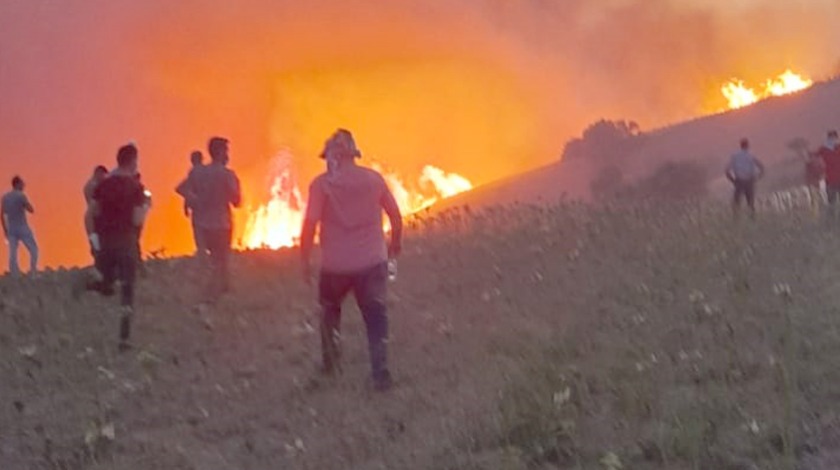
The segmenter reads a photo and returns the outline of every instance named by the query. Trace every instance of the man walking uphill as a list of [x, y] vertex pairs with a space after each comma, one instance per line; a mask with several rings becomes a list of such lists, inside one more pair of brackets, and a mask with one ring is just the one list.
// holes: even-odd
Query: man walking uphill
[[94, 290], [106, 295], [113, 295], [115, 281], [120, 280], [122, 313], [119, 336], [121, 350], [127, 349], [130, 336], [134, 299], [134, 288], [137, 264], [136, 253], [138, 230], [142, 225], [145, 212], [143, 207], [145, 202], [144, 189], [137, 178], [138, 150], [132, 143], [119, 148], [117, 155], [118, 167], [97, 185], [93, 192], [91, 206], [89, 212], [96, 236], [91, 238], [94, 250], [97, 252], [95, 258], [96, 267], [102, 276], [102, 280], [91, 282], [86, 285], [88, 290]]
[[191, 171], [186, 182], [180, 185], [177, 190], [190, 203], [193, 213], [195, 227], [200, 234], [204, 246], [210, 255], [211, 268], [210, 279], [207, 286], [207, 300], [213, 301], [229, 290], [229, 259], [232, 237], [232, 221], [231, 206], [238, 207], [241, 201], [240, 183], [235, 173], [226, 167], [229, 160], [229, 141], [221, 137], [212, 137], [207, 145], [211, 160], [210, 164], [198, 167]]
[[38, 254], [38, 247], [31, 229], [27, 221], [26, 213], [34, 213], [34, 209], [24, 192], [25, 183], [18, 175], [12, 179], [12, 190], [3, 196], [0, 215], [4, 235], [8, 242], [9, 248], [9, 270], [12, 276], [18, 276], [20, 272], [18, 262], [18, 245], [22, 242], [29, 252], [30, 266], [30, 274], [34, 274], [37, 270]]
[[[344, 298], [352, 290], [363, 316], [366, 326], [374, 387], [381, 391], [391, 387], [391, 377], [387, 365], [387, 345], [388, 325], [386, 313], [387, 258], [398, 256], [401, 250], [402, 221], [399, 209], [382, 176], [375, 171], [356, 165], [355, 158], [361, 156], [350, 132], [340, 128], [328, 141], [321, 157], [332, 163], [329, 171], [318, 176], [310, 186], [307, 210], [301, 233], [301, 251], [304, 277], [308, 283], [311, 278], [310, 258], [316, 229], [320, 223], [319, 239], [322, 252], [318, 294], [322, 311], [321, 326], [322, 352], [324, 371], [329, 374], [339, 368], [339, 338], [341, 307]], [[387, 247], [382, 226], [382, 209], [389, 216], [391, 227], [391, 244]]]
[[733, 210], [736, 215], [740, 207], [741, 198], [746, 198], [749, 207], [751, 212], [751, 216], [755, 217], [755, 187], [756, 181], [762, 177], [764, 173], [764, 165], [749, 151], [750, 145], [748, 140], [745, 138], [740, 141], [740, 151], [732, 155], [729, 163], [726, 169], [725, 175], [732, 183], [734, 187], [733, 204]]

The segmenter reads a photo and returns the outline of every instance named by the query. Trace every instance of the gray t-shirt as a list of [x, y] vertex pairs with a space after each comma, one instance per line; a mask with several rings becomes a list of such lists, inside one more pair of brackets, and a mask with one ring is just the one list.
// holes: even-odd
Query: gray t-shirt
[[187, 181], [191, 193], [196, 197], [189, 202], [194, 212], [193, 216], [196, 225], [201, 228], [217, 230], [222, 229], [231, 229], [232, 223], [231, 206], [238, 206], [241, 198], [239, 180], [233, 171], [218, 163], [212, 163], [202, 167], [198, 167], [191, 171]]
[[5, 194], [2, 199], [2, 215], [6, 217], [9, 231], [28, 227], [26, 214], [29, 203], [28, 199], [22, 191], [14, 190]]
[[763, 167], [758, 159], [748, 151], [744, 151], [742, 150], [732, 155], [727, 169], [737, 180], [754, 180], [760, 175]]

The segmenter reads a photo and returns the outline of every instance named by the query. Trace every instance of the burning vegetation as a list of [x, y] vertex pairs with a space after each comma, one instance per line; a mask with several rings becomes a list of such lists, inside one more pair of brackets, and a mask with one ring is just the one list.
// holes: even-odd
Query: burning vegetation
[[[292, 170], [290, 153], [284, 152], [277, 158], [276, 171], [271, 184], [269, 200], [256, 208], [249, 209], [246, 226], [239, 247], [248, 249], [293, 247], [298, 244], [299, 232], [305, 215], [306, 203]], [[370, 165], [382, 175], [395, 198], [404, 216], [414, 214], [430, 207], [438, 201], [472, 189], [473, 185], [467, 178], [455, 173], [450, 173], [432, 165], [425, 165], [415, 182], [408, 182], [400, 174], [377, 163]]]
[[721, 87], [721, 92], [727, 100], [729, 109], [736, 109], [751, 105], [759, 101], [770, 97], [787, 95], [807, 89], [813, 84], [813, 80], [796, 73], [788, 69], [776, 77], [765, 81], [760, 88], [751, 88], [741, 79], [734, 78]]

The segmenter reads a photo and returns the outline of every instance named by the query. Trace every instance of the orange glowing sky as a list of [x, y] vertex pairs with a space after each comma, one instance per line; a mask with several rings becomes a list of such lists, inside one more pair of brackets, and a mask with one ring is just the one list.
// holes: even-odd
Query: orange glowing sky
[[187, 170], [187, 154], [216, 133], [232, 139], [232, 164], [245, 182], [246, 204], [260, 204], [270, 182], [267, 173], [272, 156], [287, 148], [295, 157], [295, 167], [304, 183], [322, 167], [315, 155], [328, 134], [339, 125], [353, 130], [365, 154], [407, 174], [417, 174], [425, 163], [464, 175], [479, 185], [556, 159], [565, 142], [597, 117], [632, 118], [649, 128], [723, 106], [720, 85], [733, 76], [757, 83], [790, 67], [817, 79], [837, 72], [840, 17], [833, 2], [817, 0], [796, 3], [766, 0], [733, 2], [658, 0], [578, 0], [549, 2], [534, 0], [395, 1], [329, 0], [164, 1], [98, 0], [67, 2], [40, 0], [6, 0], [0, 6], [0, 182], [19, 172], [28, 182], [30, 196], [38, 212], [32, 220], [47, 265], [87, 263], [80, 189], [95, 163], [112, 164], [117, 146], [132, 138], [140, 147], [143, 178], [155, 195], [155, 207], [145, 233], [144, 248], [183, 254], [191, 249], [187, 222], [180, 214], [180, 202], [171, 190]]

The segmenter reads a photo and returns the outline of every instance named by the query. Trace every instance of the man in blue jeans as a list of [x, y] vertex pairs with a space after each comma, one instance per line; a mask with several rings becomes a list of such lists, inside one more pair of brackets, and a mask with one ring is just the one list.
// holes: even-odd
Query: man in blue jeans
[[[329, 170], [316, 178], [309, 187], [309, 199], [301, 234], [301, 250], [304, 278], [307, 283], [311, 282], [310, 258], [316, 230], [320, 224], [321, 268], [318, 292], [322, 312], [321, 331], [323, 367], [326, 373], [334, 373], [340, 366], [339, 333], [342, 301], [352, 289], [363, 316], [366, 326], [374, 387], [381, 392], [391, 387], [391, 376], [387, 366], [387, 347], [388, 325], [386, 312], [387, 268], [388, 257], [397, 257], [401, 250], [402, 221], [398, 205], [381, 175], [373, 170], [356, 165], [355, 158], [362, 156], [349, 132], [340, 128], [328, 141], [322, 156], [329, 164]], [[383, 234], [382, 210], [388, 215], [391, 226], [391, 244], [387, 245]]]
[[27, 222], [27, 212], [34, 214], [34, 209], [24, 192], [25, 183], [18, 175], [12, 179], [12, 190], [4, 195], [2, 199], [2, 223], [3, 231], [9, 245], [9, 271], [14, 276], [21, 275], [18, 263], [18, 245], [22, 242], [29, 252], [30, 266], [30, 274], [34, 274], [37, 270], [38, 254], [38, 247], [33, 233]]

